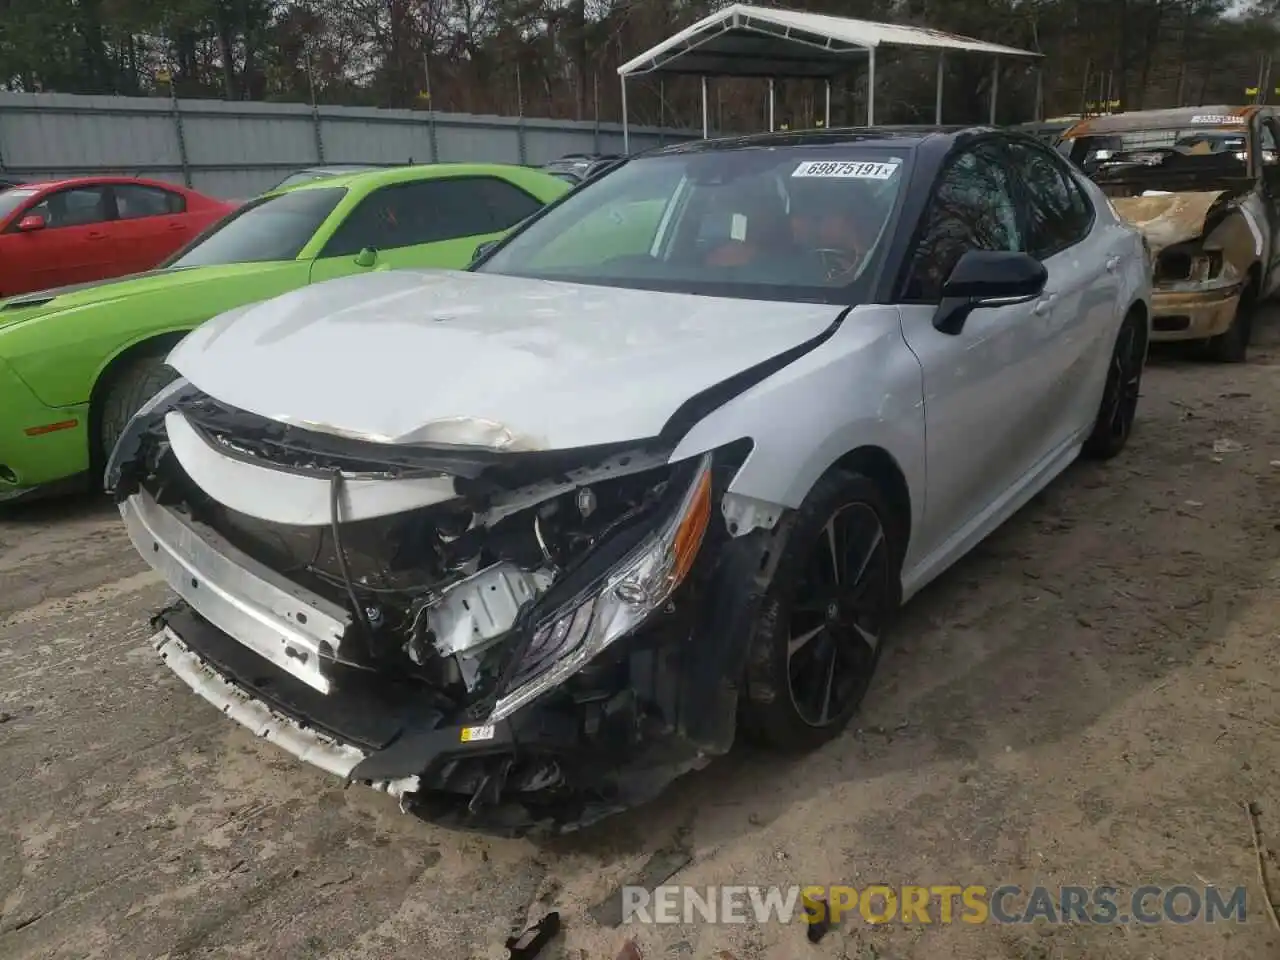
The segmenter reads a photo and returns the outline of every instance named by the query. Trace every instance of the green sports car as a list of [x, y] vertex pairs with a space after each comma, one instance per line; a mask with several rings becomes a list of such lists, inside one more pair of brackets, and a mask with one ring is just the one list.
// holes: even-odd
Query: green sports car
[[462, 268], [469, 263], [478, 245], [493, 239], [571, 189], [563, 180], [532, 168], [485, 164], [442, 164], [384, 169], [333, 177], [272, 192], [250, 201], [214, 226], [160, 269], [139, 275], [0, 300], [0, 501], [11, 500], [53, 483], [81, 479], [86, 471], [98, 472], [132, 414], [173, 376], [163, 358], [190, 329], [220, 313], [317, 282], [363, 271], [397, 268]]

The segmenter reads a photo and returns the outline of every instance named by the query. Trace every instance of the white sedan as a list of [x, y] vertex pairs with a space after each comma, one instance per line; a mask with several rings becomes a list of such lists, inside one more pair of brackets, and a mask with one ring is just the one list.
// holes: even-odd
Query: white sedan
[[215, 318], [182, 341], [168, 361], [182, 376], [138, 413], [112, 457], [107, 476], [136, 547], [182, 598], [157, 618], [156, 649], [182, 680], [228, 715], [311, 764], [398, 795], [405, 809], [456, 826], [516, 832], [569, 829], [651, 797], [673, 778], [729, 750], [739, 730], [773, 745], [801, 750], [839, 734], [867, 690], [894, 610], [979, 542], [1081, 454], [1106, 459], [1122, 450], [1133, 425], [1150, 332], [1151, 267], [1142, 241], [1087, 179], [1035, 139], [1006, 131], [901, 129], [778, 135], [687, 144], [628, 160], [533, 217], [463, 272], [374, 272], [313, 286]]

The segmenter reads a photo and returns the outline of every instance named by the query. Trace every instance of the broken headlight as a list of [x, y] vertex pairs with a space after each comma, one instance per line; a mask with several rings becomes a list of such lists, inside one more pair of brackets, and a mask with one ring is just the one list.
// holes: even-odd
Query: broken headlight
[[1157, 283], [1169, 283], [1180, 282], [1203, 283], [1215, 279], [1221, 274], [1223, 267], [1223, 256], [1221, 251], [1192, 249], [1185, 247], [1171, 247], [1161, 252], [1156, 262], [1155, 279]]
[[533, 626], [533, 635], [521, 654], [515, 674], [497, 701], [489, 722], [502, 720], [568, 679], [613, 642], [637, 628], [653, 614], [662, 609], [692, 568], [710, 520], [712, 503], [712, 456], [708, 453], [697, 463], [693, 478], [672, 514], [587, 590]]

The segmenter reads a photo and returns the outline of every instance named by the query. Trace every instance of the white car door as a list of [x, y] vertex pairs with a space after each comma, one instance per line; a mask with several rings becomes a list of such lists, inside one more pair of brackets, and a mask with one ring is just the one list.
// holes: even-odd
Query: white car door
[[942, 333], [933, 326], [943, 283], [960, 257], [970, 249], [1026, 251], [1010, 172], [1001, 146], [994, 139], [981, 141], [954, 157], [941, 175], [925, 215], [925, 224], [903, 292], [901, 311], [904, 338], [922, 366], [926, 431], [926, 498], [924, 519], [913, 538], [906, 566], [908, 580], [927, 579], [974, 544], [1005, 513], [1001, 509], [1032, 470], [1044, 447], [1046, 382], [1043, 373], [1055, 338], [1048, 333], [1053, 308], [1048, 293], [1032, 302], [975, 309], [957, 333]]
[[1029, 252], [1043, 263], [1048, 273], [1046, 288], [1050, 303], [1040, 325], [1043, 341], [1040, 353], [1045, 362], [1041, 395], [1043, 435], [1042, 455], [1050, 455], [1094, 423], [1107, 360], [1111, 355], [1118, 319], [1121, 292], [1120, 259], [1131, 238], [1108, 215], [1095, 216], [1093, 207], [1060, 157], [1037, 144], [1015, 141], [1007, 145], [1015, 174], [1022, 189]]

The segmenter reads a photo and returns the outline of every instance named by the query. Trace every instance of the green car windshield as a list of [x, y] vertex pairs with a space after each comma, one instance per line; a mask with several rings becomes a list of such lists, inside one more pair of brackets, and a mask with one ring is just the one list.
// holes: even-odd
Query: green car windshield
[[164, 266], [175, 268], [211, 266], [244, 263], [294, 260], [347, 192], [345, 188], [318, 188], [300, 190], [266, 196], [250, 201], [215, 225]]

